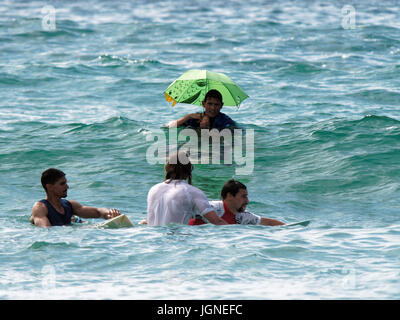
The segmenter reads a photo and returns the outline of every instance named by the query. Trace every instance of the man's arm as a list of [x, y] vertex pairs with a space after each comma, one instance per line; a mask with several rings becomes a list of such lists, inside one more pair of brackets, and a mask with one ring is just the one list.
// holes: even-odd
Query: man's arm
[[51, 227], [51, 224], [48, 218], [48, 211], [46, 205], [40, 202], [36, 202], [33, 207], [32, 210], [32, 214], [30, 220], [30, 222], [34, 224], [39, 227]]
[[215, 211], [210, 211], [212, 212], [209, 212], [202, 217], [206, 218], [210, 223], [217, 225], [227, 225], [228, 223], [226, 221], [219, 217]]
[[269, 226], [274, 226], [283, 225], [286, 224], [282, 222], [274, 219], [266, 218], [261, 217], [260, 225]]
[[181, 126], [188, 121], [192, 119], [201, 120], [201, 113], [191, 113], [193, 114], [189, 114], [177, 120], [169, 122], [167, 125], [167, 127], [179, 127]]
[[236, 215], [236, 220], [237, 220], [239, 224], [250, 224], [255, 225], [274, 226], [282, 225], [286, 224], [282, 222], [277, 220], [268, 218], [264, 218], [258, 215], [252, 213], [248, 211], [244, 211], [246, 212], [241, 212]]
[[84, 218], [98, 218], [109, 219], [114, 217], [120, 215], [120, 211], [116, 209], [100, 208], [85, 206], [81, 205], [79, 202], [72, 200], [68, 200], [71, 204], [73, 209], [73, 213], [78, 216]]

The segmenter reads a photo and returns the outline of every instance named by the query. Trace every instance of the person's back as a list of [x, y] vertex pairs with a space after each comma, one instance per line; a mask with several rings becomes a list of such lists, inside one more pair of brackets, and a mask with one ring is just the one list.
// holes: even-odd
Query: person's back
[[197, 188], [189, 184], [184, 180], [171, 180], [169, 183], [163, 182], [156, 185], [151, 188], [148, 194], [148, 210], [147, 223], [151, 226], [165, 225], [171, 223], [175, 223], [188, 224], [190, 219], [196, 214], [203, 215], [213, 210], [203, 192]]
[[166, 225], [172, 223], [188, 224], [191, 218], [193, 218], [197, 215], [204, 216], [209, 221], [214, 224], [227, 224], [215, 212], [213, 207], [209, 203], [207, 198], [203, 191], [191, 185], [192, 173], [193, 167], [186, 153], [182, 152], [177, 152], [171, 155], [165, 166], [166, 173], [164, 182], [154, 185], [149, 191], [147, 199], [147, 224], [150, 226]]

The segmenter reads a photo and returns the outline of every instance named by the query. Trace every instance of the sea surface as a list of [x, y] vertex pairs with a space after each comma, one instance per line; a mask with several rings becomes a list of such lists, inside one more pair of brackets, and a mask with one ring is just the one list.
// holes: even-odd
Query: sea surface
[[[397, 1], [260, 1], [202, 1], [171, 0], [157, 1], [10, 1], [0, 1], [0, 299], [370, 299], [400, 299], [400, 10]], [[197, 164], [193, 173], [193, 184], [203, 190], [209, 199], [219, 199], [220, 190], [225, 181], [233, 177], [247, 184], [250, 201], [248, 209], [257, 214], [290, 223], [310, 219], [308, 227], [221, 226], [207, 225], [196, 227], [181, 225], [150, 227], [136, 224], [146, 218], [146, 199], [149, 188], [164, 179], [163, 164], [150, 164], [146, 154], [153, 142], [147, 138], [165, 123], [190, 113], [200, 111], [200, 107], [179, 104], [173, 107], [165, 101], [163, 90], [188, 69], [204, 69], [225, 73], [250, 96], [238, 108], [225, 106], [222, 110], [244, 128], [254, 131], [254, 168], [250, 174], [237, 175], [238, 164]], [[69, 185], [68, 198], [89, 206], [118, 208], [135, 223], [135, 227], [127, 229], [104, 229], [96, 227], [100, 220], [88, 219], [86, 224], [44, 229], [30, 225], [29, 220], [33, 204], [46, 196], [40, 182], [41, 173], [51, 166], [66, 172]]]

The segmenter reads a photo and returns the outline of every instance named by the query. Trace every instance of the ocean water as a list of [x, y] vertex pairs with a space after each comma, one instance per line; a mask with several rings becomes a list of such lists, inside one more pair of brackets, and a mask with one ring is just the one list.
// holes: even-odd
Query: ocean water
[[[0, 1], [0, 299], [400, 299], [400, 63], [400, 10], [396, 1], [196, 1], [89, 1]], [[98, 229], [94, 218], [83, 225], [43, 229], [30, 225], [29, 218], [33, 204], [44, 197], [39, 175], [48, 167], [57, 167], [66, 172], [70, 189], [67, 197], [92, 206], [118, 208], [135, 223], [146, 217], [146, 196], [151, 186], [163, 180], [163, 164], [148, 164], [146, 153], [151, 144], [146, 138], [165, 123], [200, 109], [194, 106], [178, 105], [172, 108], [164, 99], [163, 90], [185, 71], [195, 68], [227, 73], [250, 97], [238, 108], [226, 107], [222, 110], [245, 128], [254, 130], [254, 171], [249, 175], [236, 175], [237, 165], [199, 164], [195, 166], [193, 184], [203, 190], [210, 199], [218, 199], [222, 184], [233, 176], [248, 185], [250, 202], [247, 208], [256, 214], [289, 222], [312, 220], [308, 227], [219, 226], [207, 225], [196, 227], [181, 225], [154, 227], [138, 225], [128, 229]]]

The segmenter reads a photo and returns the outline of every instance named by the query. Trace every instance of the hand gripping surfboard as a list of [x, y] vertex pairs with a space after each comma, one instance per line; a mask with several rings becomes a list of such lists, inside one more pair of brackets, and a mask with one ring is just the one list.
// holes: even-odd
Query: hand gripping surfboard
[[114, 228], [112, 229], [121, 228], [127, 228], [132, 227], [134, 226], [132, 222], [130, 220], [125, 214], [121, 214], [121, 215], [115, 217], [104, 222], [99, 224], [98, 227], [105, 228]]

